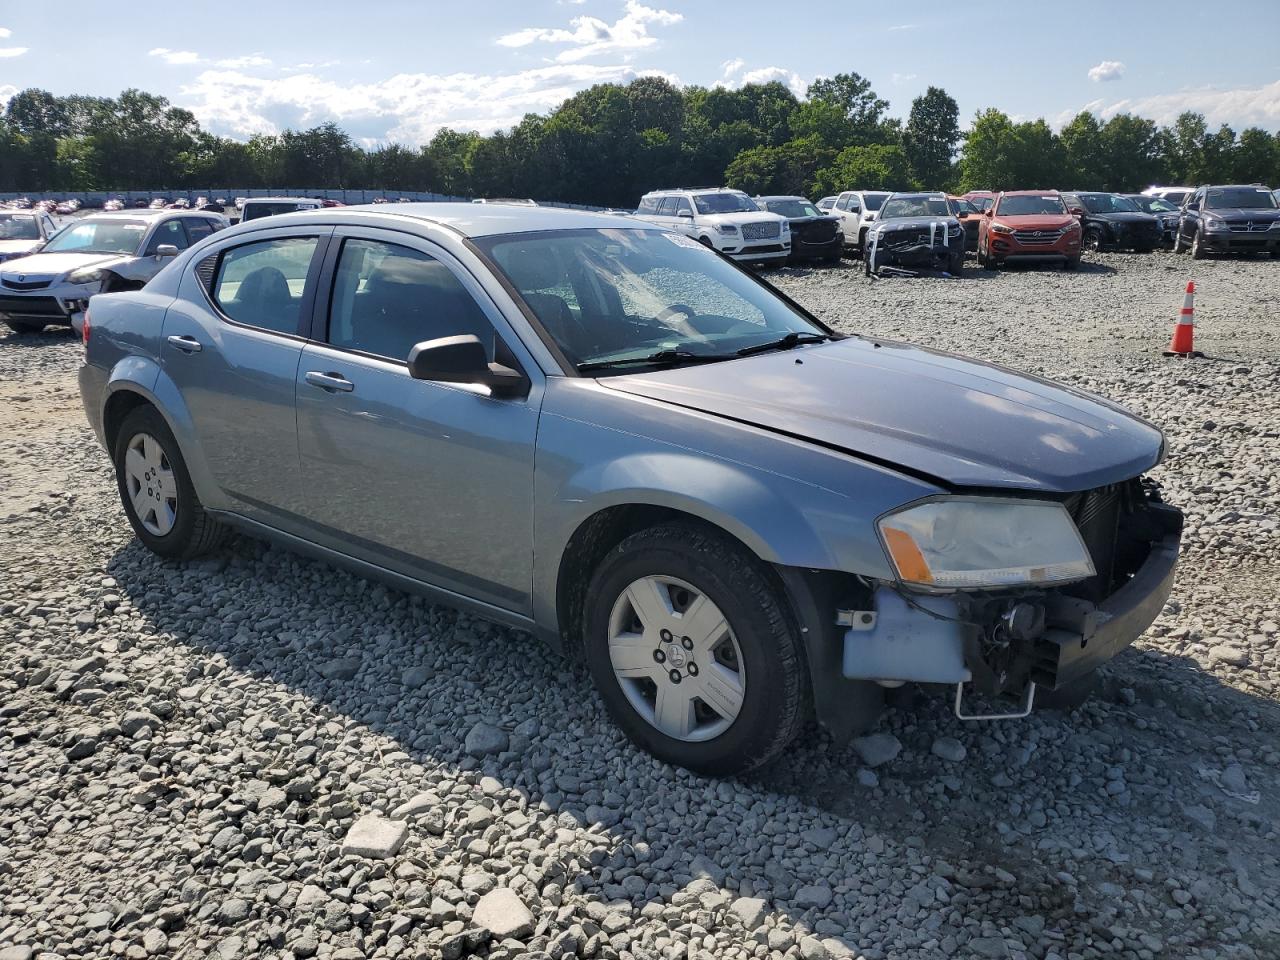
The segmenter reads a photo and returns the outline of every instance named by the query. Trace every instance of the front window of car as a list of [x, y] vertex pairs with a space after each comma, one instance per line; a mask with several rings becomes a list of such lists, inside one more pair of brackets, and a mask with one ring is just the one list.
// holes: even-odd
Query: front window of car
[[1147, 197], [1140, 198], [1130, 198], [1146, 212], [1151, 213], [1170, 213], [1177, 212], [1179, 208], [1174, 204], [1163, 198]]
[[765, 206], [769, 212], [790, 218], [814, 217], [819, 216], [820, 212], [815, 205], [806, 200], [798, 199], [783, 199], [765, 201]]
[[786, 336], [822, 338], [828, 332], [754, 278], [689, 237], [669, 232], [622, 229], [586, 229], [494, 236], [475, 241], [499, 273], [505, 276], [570, 362], [576, 366], [618, 363], [628, 363], [660, 355], [668, 362], [734, 358], [738, 350], [760, 346]]
[[0, 240], [40, 240], [40, 235], [35, 217], [31, 215], [9, 214], [0, 213]]
[[1139, 212], [1137, 205], [1125, 197], [1109, 194], [1081, 194], [1080, 199], [1087, 212], [1098, 214], [1105, 214], [1121, 212]]
[[279, 202], [277, 203], [254, 203], [246, 204], [242, 213], [242, 220], [247, 221], [259, 218], [294, 212], [303, 209], [311, 209], [294, 202]]
[[63, 230], [47, 244], [43, 251], [47, 253], [58, 252], [136, 254], [147, 228], [146, 221], [112, 218], [87, 218]]
[[1051, 195], [1019, 195], [1003, 197], [999, 202], [996, 215], [1007, 216], [1066, 215], [1066, 209], [1060, 197]]
[[863, 204], [865, 209], [869, 211], [879, 211], [884, 203], [889, 198], [890, 194], [865, 194], [863, 198]]
[[1206, 209], [1228, 209], [1232, 208], [1255, 209], [1275, 209], [1277, 204], [1275, 198], [1267, 188], [1233, 188], [1211, 189], [1206, 192], [1204, 205]]
[[897, 196], [885, 202], [881, 210], [880, 220], [885, 220], [908, 217], [949, 216], [949, 211], [946, 200], [940, 197], [918, 196]]
[[749, 197], [744, 194], [728, 192], [718, 192], [693, 195], [693, 200], [699, 214], [718, 214], [748, 212], [756, 212], [760, 209]]
[[948, 204], [953, 214], [966, 213], [976, 215], [979, 213], [978, 208], [971, 202], [962, 198], [953, 198], [948, 200]]

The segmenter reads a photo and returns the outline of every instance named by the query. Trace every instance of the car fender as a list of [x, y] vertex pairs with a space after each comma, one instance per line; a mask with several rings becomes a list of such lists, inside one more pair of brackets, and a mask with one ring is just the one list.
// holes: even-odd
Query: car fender
[[177, 386], [155, 359], [147, 356], [131, 355], [121, 359], [110, 372], [103, 393], [103, 414], [109, 408], [114, 396], [124, 390], [140, 396], [157, 409], [174, 435], [198, 496], [204, 505], [211, 508], [220, 508], [222, 499], [196, 437], [190, 412]]

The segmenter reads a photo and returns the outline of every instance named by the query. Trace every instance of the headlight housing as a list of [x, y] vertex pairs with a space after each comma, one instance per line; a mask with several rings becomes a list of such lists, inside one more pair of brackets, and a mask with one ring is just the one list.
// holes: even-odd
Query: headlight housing
[[1014, 228], [1000, 222], [993, 222], [991, 225], [991, 230], [996, 233], [1001, 234], [1011, 234], [1014, 232]]
[[1229, 225], [1226, 221], [1217, 219], [1207, 219], [1204, 221], [1206, 230], [1213, 231], [1226, 231], [1230, 229]]
[[1063, 506], [1051, 501], [945, 497], [917, 503], [880, 518], [878, 526], [883, 545], [899, 579], [908, 584], [934, 590], [977, 589], [1024, 585], [1042, 585], [1086, 579], [1096, 574], [1091, 558], [1076, 526]]
[[1078, 220], [1073, 219], [1061, 228], [1062, 232], [1065, 233], [1077, 232], [1081, 230], [1081, 226]]
[[84, 267], [73, 271], [67, 275], [67, 282], [73, 284], [84, 284], [98, 282], [104, 279], [106, 275], [106, 271], [102, 268], [90, 267]]
[[716, 224], [716, 230], [720, 233], [726, 235], [735, 235], [739, 232], [737, 226], [732, 224]]

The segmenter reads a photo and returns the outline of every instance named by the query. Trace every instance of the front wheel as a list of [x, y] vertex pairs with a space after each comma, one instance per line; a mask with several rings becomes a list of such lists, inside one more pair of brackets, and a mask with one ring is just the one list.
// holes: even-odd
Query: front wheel
[[635, 743], [660, 759], [707, 775], [732, 776], [760, 767], [778, 756], [797, 735], [809, 712], [801, 642], [784, 598], [762, 562], [737, 542], [713, 529], [679, 523], [646, 529], [627, 538], [606, 556], [590, 582], [584, 607], [586, 661], [611, 717]]
[[1205, 258], [1207, 254], [1202, 237], [1202, 231], [1198, 229], [1193, 237], [1190, 250], [1192, 258], [1197, 260], [1201, 260]]
[[176, 440], [163, 417], [151, 406], [139, 406], [126, 416], [117, 436], [113, 452], [119, 492], [127, 516], [137, 536], [148, 549], [161, 556], [174, 559], [190, 559], [217, 547], [226, 529], [204, 510], [196, 494]]
[[1083, 240], [1083, 248], [1091, 252], [1097, 252], [1101, 251], [1103, 244], [1102, 232], [1096, 228], [1086, 231]]
[[13, 319], [6, 319], [5, 322], [13, 332], [21, 334], [30, 334], [42, 332], [45, 327], [46, 323], [42, 321], [36, 321]]

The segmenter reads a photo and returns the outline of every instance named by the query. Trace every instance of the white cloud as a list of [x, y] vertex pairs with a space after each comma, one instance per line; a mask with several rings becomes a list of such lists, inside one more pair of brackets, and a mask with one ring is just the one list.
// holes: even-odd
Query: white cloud
[[648, 33], [649, 25], [669, 26], [684, 20], [681, 14], [648, 7], [635, 0], [628, 0], [624, 15], [612, 24], [591, 16], [575, 17], [569, 23], [573, 29], [534, 27], [526, 28], [497, 37], [496, 43], [501, 46], [516, 48], [528, 46], [536, 43], [567, 44], [571, 46], [556, 55], [555, 60], [561, 63], [575, 62], [604, 52], [636, 50], [652, 46], [658, 41]]
[[1101, 103], [1092, 111], [1105, 119], [1120, 113], [1131, 113], [1152, 119], [1163, 126], [1173, 123], [1179, 114], [1188, 111], [1203, 113], [1211, 129], [1225, 123], [1239, 129], [1256, 125], [1272, 131], [1280, 127], [1280, 80], [1263, 86], [1222, 90], [1205, 87], [1146, 97], [1120, 100], [1112, 103]]
[[896, 32], [914, 30], [917, 25], [913, 23], [907, 23], [888, 27], [888, 32]]
[[0, 49], [0, 59], [11, 58], [21, 56], [28, 52], [29, 48], [25, 47], [6, 47]]
[[313, 73], [258, 78], [242, 71], [212, 69], [201, 72], [192, 84], [181, 87], [181, 100], [210, 131], [241, 137], [293, 128], [307, 128], [333, 119], [358, 140], [423, 144], [443, 126], [486, 132], [513, 126], [528, 112], [547, 112], [586, 86], [607, 82], [627, 82], [639, 76], [655, 74], [679, 84], [675, 75], [635, 69], [627, 65], [554, 64], [513, 74], [493, 75], [460, 73], [447, 75], [399, 74], [374, 83], [354, 84], [333, 81]]
[[0, 27], [0, 39], [6, 39], [11, 36], [12, 32], [10, 28]]
[[183, 65], [199, 63], [202, 59], [199, 54], [193, 51], [172, 50], [164, 47], [157, 47], [148, 51], [148, 56], [158, 57], [164, 60], [168, 65]]
[[1088, 70], [1088, 78], [1095, 82], [1108, 82], [1121, 78], [1125, 71], [1125, 64], [1119, 61], [1105, 60]]
[[263, 67], [272, 65], [272, 61], [258, 53], [254, 54], [233, 58], [223, 59], [216, 61], [217, 66], [228, 69], [241, 69], [251, 67]]
[[895, 72], [891, 74], [891, 82], [896, 85], [901, 85], [917, 78], [917, 74], [911, 73], [899, 73]]
[[775, 66], [764, 67], [742, 72], [746, 64], [740, 57], [722, 62], [722, 77], [712, 85], [733, 89], [737, 89], [746, 84], [763, 84], [776, 81], [786, 84], [797, 97], [804, 96], [806, 84], [799, 74], [787, 69]]
[[721, 63], [722, 72], [722, 78], [726, 81], [740, 71], [745, 65], [745, 61], [741, 58], [736, 58], [724, 61]]
[[0, 85], [0, 110], [3, 110], [7, 105], [10, 99], [18, 92], [18, 87], [11, 85]]

